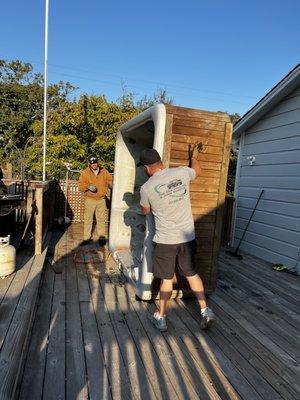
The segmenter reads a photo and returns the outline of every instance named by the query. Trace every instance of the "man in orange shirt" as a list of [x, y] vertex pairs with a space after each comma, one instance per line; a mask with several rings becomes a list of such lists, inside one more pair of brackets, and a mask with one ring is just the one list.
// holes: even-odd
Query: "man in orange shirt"
[[111, 187], [112, 182], [112, 178], [108, 171], [100, 166], [96, 156], [92, 155], [88, 159], [89, 164], [87, 168], [81, 172], [78, 183], [78, 187], [80, 192], [84, 193], [85, 199], [84, 222], [84, 236], [81, 245], [87, 244], [91, 242], [91, 234], [94, 214], [95, 214], [97, 223], [96, 228], [100, 245], [106, 245], [105, 230], [106, 200], [105, 199], [109, 187]]

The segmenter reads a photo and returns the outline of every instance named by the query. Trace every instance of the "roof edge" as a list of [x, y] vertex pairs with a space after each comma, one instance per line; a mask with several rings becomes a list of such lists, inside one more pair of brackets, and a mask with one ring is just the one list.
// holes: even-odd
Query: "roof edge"
[[300, 64], [299, 64], [294, 68], [277, 84], [253, 107], [234, 125], [233, 132], [233, 138], [238, 139], [241, 133], [245, 131], [257, 122], [259, 118], [265, 114], [276, 104], [284, 97], [289, 93], [296, 88], [297, 84], [300, 83]]

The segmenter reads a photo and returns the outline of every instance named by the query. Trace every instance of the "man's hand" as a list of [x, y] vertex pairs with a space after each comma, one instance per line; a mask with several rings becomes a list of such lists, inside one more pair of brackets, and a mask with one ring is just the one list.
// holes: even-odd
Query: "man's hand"
[[189, 145], [189, 155], [190, 161], [192, 158], [197, 159], [198, 159], [198, 155], [204, 150], [204, 146], [202, 142], [198, 142], [200, 143], [190, 144]]
[[144, 207], [141, 205], [140, 204], [140, 209], [142, 214], [145, 215], [149, 214], [151, 210], [150, 206], [148, 209], [148, 207]]
[[96, 186], [91, 184], [91, 185], [88, 186], [88, 190], [94, 193], [98, 192], [97, 191], [97, 187]]

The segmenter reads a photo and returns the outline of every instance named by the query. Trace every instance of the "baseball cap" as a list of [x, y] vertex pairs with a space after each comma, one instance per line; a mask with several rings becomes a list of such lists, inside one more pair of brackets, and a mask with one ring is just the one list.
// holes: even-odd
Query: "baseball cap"
[[140, 155], [140, 160], [137, 166], [146, 165], [151, 165], [161, 161], [161, 158], [159, 154], [156, 149], [151, 149], [147, 148], [142, 151]]
[[88, 160], [89, 164], [98, 163], [98, 158], [96, 156], [92, 155], [90, 156], [89, 156]]

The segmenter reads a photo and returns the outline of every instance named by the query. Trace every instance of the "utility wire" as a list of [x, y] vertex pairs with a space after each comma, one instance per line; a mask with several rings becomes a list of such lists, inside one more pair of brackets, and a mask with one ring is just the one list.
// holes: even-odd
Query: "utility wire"
[[[257, 100], [256, 96], [249, 96], [249, 95], [233, 93], [215, 90], [212, 90], [193, 88], [183, 85], [179, 85], [172, 83], [139, 79], [117, 74], [106, 73], [101, 72], [101, 75], [104, 75], [114, 77], [120, 80], [125, 80], [127, 79], [131, 81], [141, 82], [166, 87], [171, 87], [189, 90], [191, 91], [200, 92], [212, 93], [227, 96], [240, 97]], [[71, 67], [55, 64], [49, 63], [49, 66], [54, 67], [60, 69], [66, 69], [66, 70], [82, 72], [92, 74], [99, 74], [99, 72], [94, 71], [90, 70]], [[94, 80], [93, 78], [89, 78], [71, 74], [61, 74], [63, 75], [73, 77], [77, 77], [81, 79]], [[42, 63], [37, 61], [33, 61], [33, 63], [39, 65], [43, 65]], [[108, 84], [112, 82], [107, 81]]]
[[[117, 78], [121, 80], [127, 79], [131, 81], [141, 82], [146, 83], [157, 85], [165, 87], [171, 87], [189, 90], [191, 91], [200, 92], [212, 93], [221, 95], [237, 97], [237, 96], [252, 99], [257, 99], [255, 98], [257, 97], [240, 94], [236, 94], [227, 92], [212, 90], [193, 88], [186, 86], [182, 85], [178, 85], [171, 83], [155, 81], [140, 79], [118, 75], [116, 74], [104, 73], [104, 75], [105, 75]], [[49, 64], [53, 67], [70, 70], [71, 71], [76, 71], [89, 73], [93, 74], [97, 74], [100, 72], [97, 72], [89, 70], [74, 68], [67, 67], [55, 64]]]

